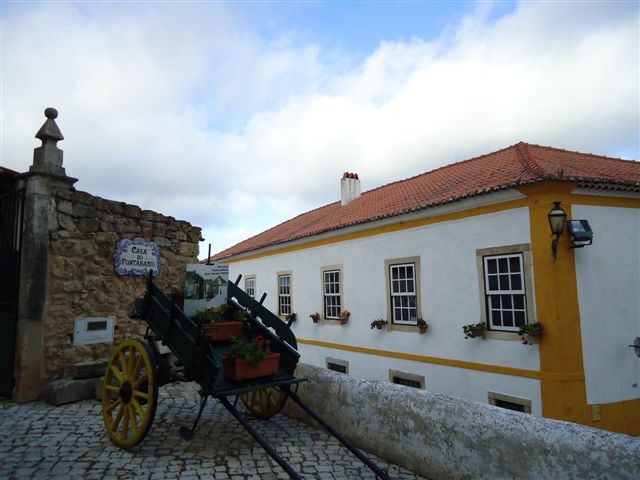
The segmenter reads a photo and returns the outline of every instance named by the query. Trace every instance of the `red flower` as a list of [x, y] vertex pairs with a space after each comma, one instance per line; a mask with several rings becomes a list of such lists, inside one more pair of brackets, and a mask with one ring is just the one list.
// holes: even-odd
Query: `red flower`
[[259, 335], [254, 338], [258, 341], [260, 341], [264, 340], [263, 336]]

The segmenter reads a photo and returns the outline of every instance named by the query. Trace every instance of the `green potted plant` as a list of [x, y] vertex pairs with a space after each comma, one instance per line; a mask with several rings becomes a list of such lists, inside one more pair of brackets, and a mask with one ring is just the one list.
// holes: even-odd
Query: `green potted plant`
[[242, 329], [245, 318], [244, 311], [231, 305], [225, 304], [223, 306], [200, 310], [190, 318], [200, 326], [200, 330], [206, 334], [212, 341], [227, 341], [234, 337], [238, 337], [242, 334]]
[[486, 328], [484, 321], [476, 324], [471, 324], [463, 326], [464, 338], [472, 338], [481, 337]]
[[370, 327], [372, 329], [376, 328], [374, 329], [382, 330], [384, 326], [388, 324], [388, 321], [384, 320], [380, 318], [381, 319], [377, 319], [371, 322]]
[[316, 312], [317, 313], [311, 314], [309, 315], [313, 322], [314, 323], [318, 323], [321, 317], [320, 313]]
[[422, 334], [426, 333], [428, 329], [428, 325], [424, 319], [420, 318], [418, 318], [417, 321], [417, 325], [421, 334]]
[[280, 354], [269, 351], [269, 341], [260, 336], [251, 339], [237, 338], [232, 338], [230, 348], [224, 353], [223, 360], [224, 377], [230, 380], [237, 381], [273, 375], [277, 372], [279, 364]]
[[350, 312], [347, 310], [345, 310], [341, 312], [339, 317], [340, 321], [341, 324], [343, 325], [347, 324], [350, 316]]
[[527, 324], [520, 326], [519, 334], [522, 339], [522, 344], [527, 345], [531, 345], [537, 343], [538, 339], [542, 336], [543, 331], [543, 327], [541, 323], [537, 322], [531, 324]]

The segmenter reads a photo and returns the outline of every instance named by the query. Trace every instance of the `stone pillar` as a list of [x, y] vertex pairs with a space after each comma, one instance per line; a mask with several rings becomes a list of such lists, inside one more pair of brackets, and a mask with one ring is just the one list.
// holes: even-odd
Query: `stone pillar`
[[37, 399], [42, 391], [44, 343], [43, 341], [48, 271], [49, 233], [49, 221], [52, 208], [52, 191], [61, 188], [72, 189], [76, 179], [67, 176], [62, 166], [63, 152], [55, 144], [64, 138], [55, 121], [59, 113], [53, 108], [48, 108], [44, 111], [47, 119], [35, 136], [42, 141], [42, 146], [34, 149], [33, 163], [28, 172], [21, 175], [20, 180], [25, 186], [24, 221], [20, 277], [19, 312], [16, 345], [15, 385], [13, 398], [17, 401], [31, 401]]

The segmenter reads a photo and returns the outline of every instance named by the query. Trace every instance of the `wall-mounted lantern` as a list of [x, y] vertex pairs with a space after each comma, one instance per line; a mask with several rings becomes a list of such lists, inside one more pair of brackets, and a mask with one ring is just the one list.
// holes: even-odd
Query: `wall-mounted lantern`
[[552, 261], [555, 262], [557, 254], [557, 245], [559, 236], [563, 234], [566, 224], [567, 214], [560, 205], [561, 201], [555, 201], [552, 210], [548, 214], [548, 216], [550, 227], [553, 237], [551, 248], [552, 248]]
[[587, 220], [568, 220], [568, 226], [571, 237], [572, 244], [572, 248], [580, 248], [592, 244], [593, 232]]
[[629, 345], [629, 347], [633, 348], [636, 355], [636, 356], [640, 357], [640, 337], [636, 337], [632, 345]]

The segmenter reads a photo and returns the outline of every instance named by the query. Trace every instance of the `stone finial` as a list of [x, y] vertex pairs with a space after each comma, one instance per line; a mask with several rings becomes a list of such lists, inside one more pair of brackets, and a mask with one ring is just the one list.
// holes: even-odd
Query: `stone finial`
[[30, 168], [30, 172], [50, 174], [61, 176], [66, 176], [65, 170], [62, 166], [63, 158], [63, 151], [56, 146], [57, 142], [64, 139], [63, 135], [55, 121], [58, 115], [57, 109], [49, 107], [45, 109], [44, 113], [47, 119], [35, 136], [42, 141], [42, 146], [34, 149], [34, 157], [33, 164]]

